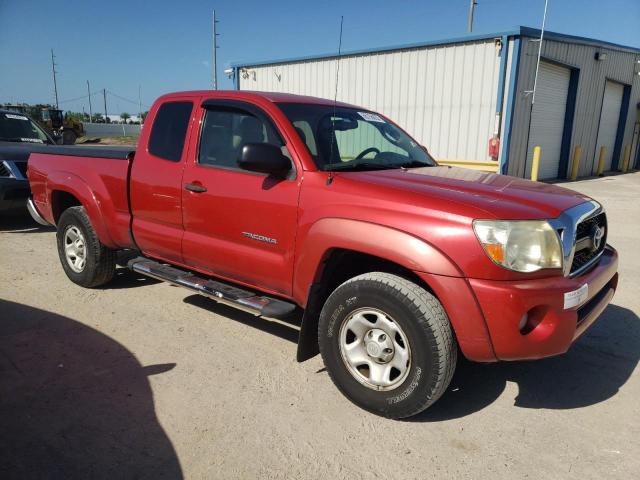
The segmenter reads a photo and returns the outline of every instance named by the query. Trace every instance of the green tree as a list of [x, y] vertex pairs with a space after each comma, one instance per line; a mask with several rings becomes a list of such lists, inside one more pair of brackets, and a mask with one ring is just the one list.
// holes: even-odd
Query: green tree
[[120, 114], [120, 118], [122, 119], [124, 123], [127, 123], [127, 120], [132, 117], [131, 116], [129, 113], [125, 112], [124, 112]]
[[85, 114], [81, 112], [77, 112], [67, 111], [65, 114], [65, 118], [69, 120], [74, 120], [79, 122], [86, 121], [86, 116]]

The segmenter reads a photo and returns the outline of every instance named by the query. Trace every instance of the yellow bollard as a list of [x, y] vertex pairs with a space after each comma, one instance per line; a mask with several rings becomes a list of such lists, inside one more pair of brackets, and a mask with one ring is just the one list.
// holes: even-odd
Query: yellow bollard
[[630, 145], [626, 144], [624, 148], [623, 160], [621, 172], [623, 173], [627, 173], [630, 159]]
[[537, 181], [538, 177], [539, 163], [540, 162], [541, 148], [540, 146], [535, 146], [533, 152], [533, 156], [531, 174], [531, 180], [533, 181]]
[[580, 146], [576, 146], [574, 152], [572, 165], [570, 179], [571, 181], [575, 181], [577, 179], [581, 154], [581, 148]]
[[597, 176], [602, 176], [604, 171], [605, 163], [606, 152], [606, 148], [604, 145], [600, 147], [600, 151], [597, 169]]

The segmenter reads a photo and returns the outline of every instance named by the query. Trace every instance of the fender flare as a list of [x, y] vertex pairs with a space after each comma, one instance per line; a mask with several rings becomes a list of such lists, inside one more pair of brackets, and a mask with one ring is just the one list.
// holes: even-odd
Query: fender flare
[[80, 177], [72, 173], [64, 171], [55, 171], [48, 174], [46, 190], [53, 221], [53, 191], [61, 191], [74, 195], [85, 209], [93, 227], [101, 243], [108, 247], [113, 248], [117, 247], [110, 234], [101, 208], [109, 209], [109, 202], [102, 201], [100, 194], [91, 189], [87, 183]]
[[300, 363], [318, 354], [317, 333], [317, 323], [322, 306], [316, 299], [322, 297], [323, 287], [321, 281], [326, 260], [333, 250], [338, 249], [348, 250], [375, 256], [394, 263], [411, 270], [453, 277], [463, 277], [462, 273], [455, 263], [443, 253], [431, 244], [410, 234], [387, 226], [363, 221], [339, 218], [324, 218], [313, 224], [299, 244], [305, 247], [297, 252], [294, 272], [293, 295], [297, 303], [305, 308], [300, 330], [297, 351], [297, 359]]
[[299, 244], [304, 246], [296, 255], [293, 288], [293, 296], [300, 305], [305, 305], [310, 286], [321, 278], [324, 262], [332, 250], [337, 249], [349, 250], [378, 257], [399, 265], [410, 270], [455, 277], [464, 276], [458, 266], [445, 254], [428, 242], [415, 236], [394, 228], [364, 221], [339, 218], [324, 218], [314, 223], [309, 229], [305, 237]]

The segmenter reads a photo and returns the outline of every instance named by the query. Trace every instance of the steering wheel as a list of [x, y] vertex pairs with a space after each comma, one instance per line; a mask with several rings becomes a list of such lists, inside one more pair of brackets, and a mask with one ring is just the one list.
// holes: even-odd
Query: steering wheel
[[381, 154], [380, 150], [374, 147], [370, 147], [364, 150], [353, 159], [355, 160], [359, 160], [361, 159], [368, 154], [374, 152], [377, 154]]

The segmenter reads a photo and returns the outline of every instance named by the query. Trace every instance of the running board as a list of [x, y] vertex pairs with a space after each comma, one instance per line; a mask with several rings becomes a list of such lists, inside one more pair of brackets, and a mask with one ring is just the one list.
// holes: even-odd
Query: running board
[[278, 319], [286, 316], [295, 310], [295, 305], [291, 303], [271, 297], [259, 296], [255, 293], [219, 281], [202, 278], [189, 271], [183, 270], [142, 257], [137, 257], [128, 262], [128, 268], [135, 272], [160, 280], [168, 282], [174, 285], [183, 287], [227, 305], [246, 311], [255, 315]]

